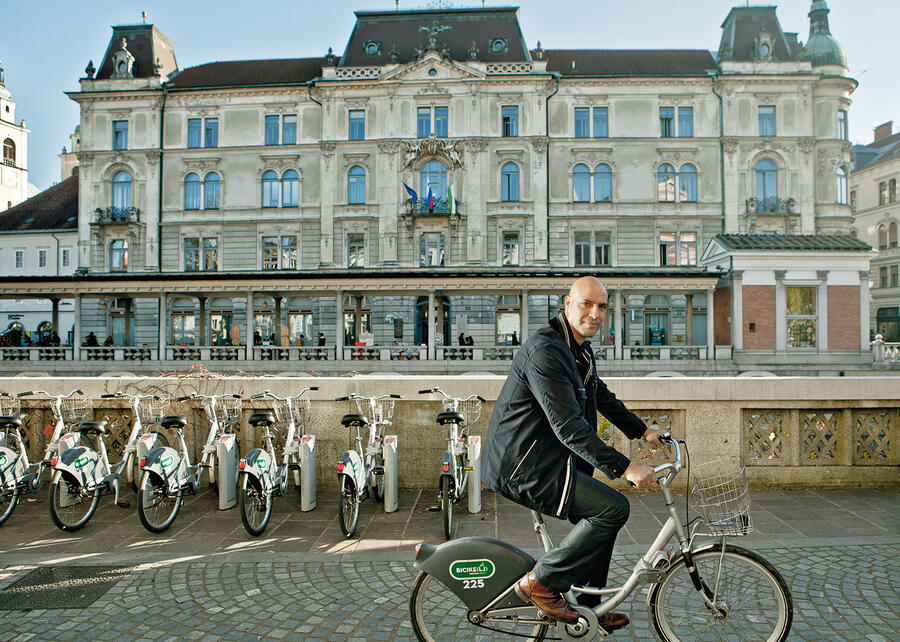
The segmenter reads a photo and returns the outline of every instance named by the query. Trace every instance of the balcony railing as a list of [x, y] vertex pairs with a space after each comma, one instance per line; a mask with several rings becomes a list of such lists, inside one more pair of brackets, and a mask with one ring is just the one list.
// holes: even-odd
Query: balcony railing
[[[427, 198], [421, 198], [414, 202], [410, 198], [406, 202], [406, 210], [405, 214], [408, 216], [423, 216], [446, 215], [451, 215], [450, 208], [450, 200], [446, 198], [435, 198], [430, 204]], [[460, 203], [459, 199], [454, 199], [455, 203], [455, 207], [452, 216], [456, 216], [460, 215], [459, 209]]]
[[783, 199], [774, 196], [763, 199], [748, 198], [746, 202], [746, 213], [794, 214], [793, 209], [796, 201], [792, 198]]
[[135, 223], [139, 222], [139, 209], [134, 207], [127, 208], [117, 207], [108, 207], [106, 208], [97, 208], [95, 211], [97, 215], [95, 223], [100, 224], [112, 224]]

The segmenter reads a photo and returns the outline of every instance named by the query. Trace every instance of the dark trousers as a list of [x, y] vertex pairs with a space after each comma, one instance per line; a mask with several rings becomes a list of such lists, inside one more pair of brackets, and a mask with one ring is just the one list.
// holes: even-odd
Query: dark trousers
[[[574, 495], [569, 516], [570, 520], [577, 521], [571, 531], [552, 549], [541, 556], [533, 570], [537, 581], [555, 591], [562, 593], [568, 591], [573, 584], [581, 585], [588, 584], [599, 589], [605, 586], [616, 536], [628, 519], [630, 510], [628, 500], [619, 492], [583, 473], [578, 471], [573, 491]], [[578, 602], [583, 603], [595, 596], [583, 596]]]

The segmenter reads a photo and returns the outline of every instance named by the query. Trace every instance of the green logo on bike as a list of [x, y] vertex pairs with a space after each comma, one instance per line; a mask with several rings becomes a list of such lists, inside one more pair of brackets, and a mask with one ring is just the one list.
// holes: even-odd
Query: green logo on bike
[[160, 461], [161, 468], [165, 468], [172, 464], [173, 459], [172, 456], [167, 456]]
[[7, 461], [7, 457], [4, 455], [0, 455], [0, 466], [2, 466], [6, 465]]
[[261, 458], [257, 459], [256, 463], [257, 467], [261, 470], [265, 470], [267, 467], [267, 462], [265, 459]]
[[495, 572], [495, 566], [493, 562], [487, 559], [481, 559], [477, 560], [459, 560], [451, 563], [449, 570], [451, 577], [457, 580], [484, 579], [492, 577]]
[[80, 469], [86, 465], [89, 461], [89, 457], [84, 456], [77, 459], [73, 462], [73, 465], [76, 470]]

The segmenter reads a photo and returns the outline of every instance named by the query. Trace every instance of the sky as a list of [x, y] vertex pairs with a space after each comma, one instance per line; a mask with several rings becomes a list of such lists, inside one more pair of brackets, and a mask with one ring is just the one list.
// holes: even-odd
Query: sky
[[[61, 180], [58, 154], [79, 121], [78, 107], [62, 92], [75, 91], [90, 59], [98, 68], [110, 39], [112, 25], [141, 23], [141, 12], [173, 40], [179, 69], [214, 61], [322, 56], [331, 45], [337, 55], [342, 53], [353, 26], [355, 10], [389, 10], [395, 8], [395, 0], [258, 0], [251, 2], [192, 0], [0, 0], [0, 59], [5, 72], [5, 84], [17, 105], [16, 120], [25, 119], [29, 130], [29, 181], [42, 190]], [[780, 3], [734, 0], [523, 0], [498, 5], [520, 7], [520, 26], [529, 49], [540, 41], [544, 49], [668, 49], [672, 48], [717, 50], [723, 21], [732, 6], [776, 4], [783, 31], [798, 32], [803, 43], [809, 36], [809, 0], [784, 0]], [[897, 30], [900, 7], [896, 0], [829, 0], [831, 30], [847, 53], [851, 76], [859, 81], [850, 114], [850, 137], [854, 143], [871, 143], [874, 127], [891, 119], [900, 127], [900, 88], [895, 71], [900, 60]], [[399, 0], [400, 9], [480, 7], [481, 0]]]

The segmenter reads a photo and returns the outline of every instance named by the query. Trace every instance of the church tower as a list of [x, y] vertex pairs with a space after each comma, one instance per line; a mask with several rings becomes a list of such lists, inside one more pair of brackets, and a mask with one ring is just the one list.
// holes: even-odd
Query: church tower
[[10, 92], [6, 89], [2, 65], [0, 68], [0, 144], [2, 144], [2, 157], [0, 157], [0, 213], [20, 203], [28, 198], [27, 152], [27, 136], [29, 132], [26, 128], [24, 119], [16, 125], [15, 118], [15, 103]]

